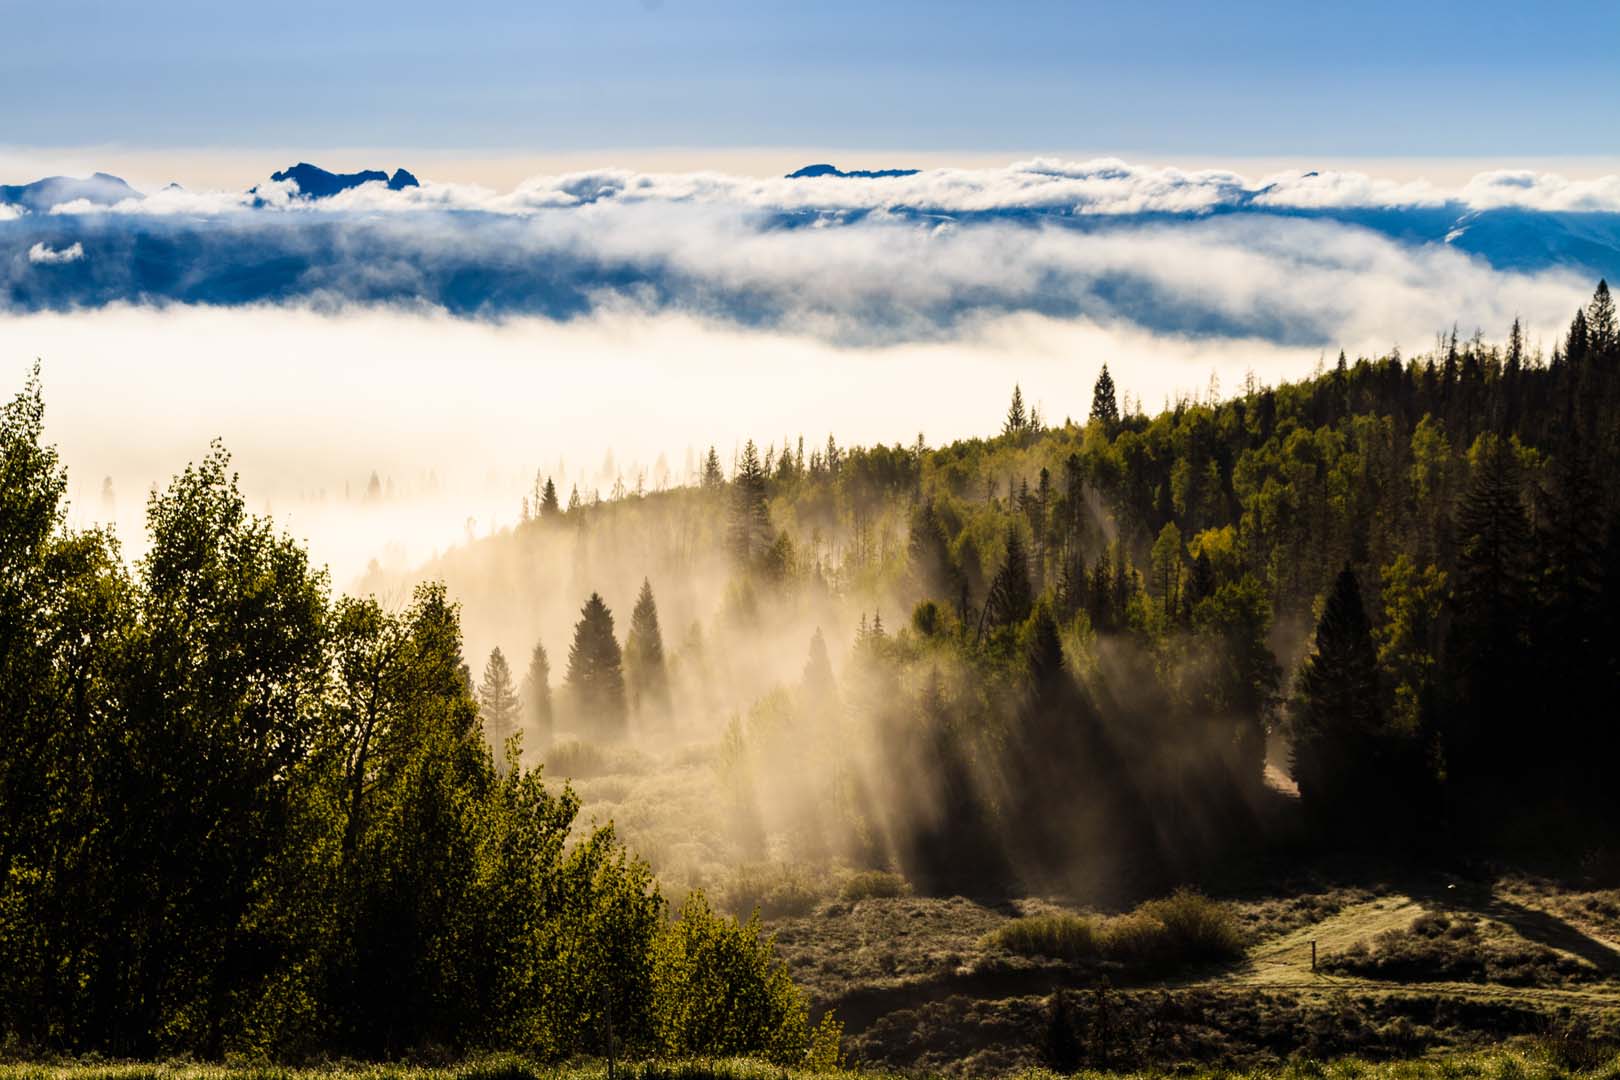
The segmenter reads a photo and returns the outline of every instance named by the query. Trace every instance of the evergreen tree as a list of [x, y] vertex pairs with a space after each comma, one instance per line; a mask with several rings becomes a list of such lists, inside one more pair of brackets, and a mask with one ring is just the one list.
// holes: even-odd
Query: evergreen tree
[[728, 530], [729, 545], [733, 559], [738, 566], [745, 569], [753, 568], [772, 543], [773, 533], [768, 509], [766, 476], [753, 440], [747, 440], [733, 481], [732, 500]]
[[725, 481], [720, 462], [715, 448], [712, 444], [704, 460], [700, 483], [702, 490], [714, 492], [721, 490], [724, 486]]
[[1089, 417], [1091, 421], [1100, 424], [1104, 433], [1111, 437], [1117, 430], [1120, 422], [1120, 412], [1116, 397], [1115, 384], [1105, 362], [1094, 385], [1093, 395]]
[[632, 706], [639, 712], [664, 713], [670, 704], [664, 650], [655, 601], [649, 580], [644, 579], [633, 613], [625, 649], [625, 667], [629, 682]]
[[1292, 719], [1292, 773], [1306, 811], [1323, 831], [1339, 835], [1355, 832], [1358, 821], [1371, 824], [1364, 804], [1381, 790], [1377, 747], [1381, 725], [1376, 652], [1356, 575], [1347, 567], [1338, 574], [1317, 625], [1314, 648], [1300, 670]]
[[1588, 309], [1586, 319], [1588, 339], [1587, 344], [1594, 357], [1611, 359], [1620, 345], [1620, 327], [1617, 322], [1615, 305], [1606, 280], [1600, 280]]
[[1029, 615], [1034, 603], [1034, 597], [1027, 554], [1021, 530], [1016, 526], [1008, 528], [1005, 554], [1002, 564], [991, 584], [985, 606], [984, 620], [992, 627], [1010, 627], [1022, 624]]
[[539, 506], [538, 516], [544, 519], [552, 519], [562, 512], [556, 488], [551, 477], [548, 476], [545, 481]]
[[539, 738], [543, 747], [550, 741], [553, 723], [553, 713], [549, 658], [542, 642], [536, 642], [530, 660], [521, 693], [528, 722]]
[[1016, 383], [1002, 431], [1003, 436], [1016, 438], [1020, 438], [1028, 432], [1030, 427], [1029, 419], [1020, 387]]
[[480, 713], [486, 735], [498, 759], [510, 767], [516, 763], [506, 760], [506, 743], [516, 731], [520, 714], [520, 703], [514, 686], [510, 668], [500, 648], [496, 646], [489, 656], [478, 691]]
[[599, 737], [612, 739], [622, 737], [626, 731], [627, 707], [621, 650], [615, 636], [613, 616], [600, 595], [593, 592], [581, 610], [581, 618], [576, 624], [565, 681], [569, 689], [575, 714], [588, 731]]

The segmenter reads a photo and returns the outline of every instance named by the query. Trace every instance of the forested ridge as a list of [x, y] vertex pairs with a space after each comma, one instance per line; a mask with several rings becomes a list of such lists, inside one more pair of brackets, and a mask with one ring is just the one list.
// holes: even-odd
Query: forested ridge
[[[1549, 850], [1600, 865], [1620, 834], [1614, 708], [1620, 675], [1620, 335], [1605, 284], [1547, 357], [1531, 352], [1515, 324], [1502, 344], [1451, 335], [1424, 358], [1345, 359], [1303, 382], [1177, 402], [1155, 417], [1123, 409], [1105, 367], [1083, 422], [1047, 423], [1015, 392], [998, 435], [938, 447], [744, 446], [728, 476], [711, 449], [699, 484], [677, 491], [565, 502], [543, 477], [509, 547], [474, 547], [511, 606], [526, 602], [506, 568], [569, 552], [566, 605], [580, 610], [557, 687], [544, 643], [507, 641], [524, 674], [497, 648], [475, 677], [464, 659], [458, 599], [444, 584], [421, 585], [403, 611], [332, 592], [300, 547], [248, 513], [220, 449], [149, 501], [150, 552], [130, 568], [107, 532], [66, 529], [63, 470], [40, 438], [44, 400], [37, 377], [3, 412], [0, 569], [0, 1028], [17, 1045], [124, 1053], [392, 1056], [433, 1046], [565, 1056], [620, 1045], [637, 1054], [756, 1053], [784, 1063], [827, 1061], [837, 1031], [818, 1027], [757, 929], [716, 915], [695, 895], [674, 922], [648, 867], [528, 762], [683, 737], [712, 746], [706, 790], [744, 856], [897, 870], [924, 892], [1159, 891], [1244, 852], [1364, 850], [1384, 855]], [[640, 586], [623, 640], [597, 582], [610, 558]], [[1284, 752], [1267, 780], [1268, 739]]]

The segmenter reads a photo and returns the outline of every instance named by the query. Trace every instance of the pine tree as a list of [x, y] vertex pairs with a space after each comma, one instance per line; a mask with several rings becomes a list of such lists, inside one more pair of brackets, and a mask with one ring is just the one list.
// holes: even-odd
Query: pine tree
[[725, 482], [719, 459], [715, 447], [711, 445], [704, 461], [700, 484], [702, 490], [714, 492], [722, 489]]
[[572, 708], [585, 728], [600, 738], [621, 738], [626, 730], [627, 708], [621, 649], [615, 637], [613, 616], [600, 595], [594, 591], [582, 608], [570, 650], [566, 683], [570, 691]]
[[1292, 720], [1292, 773], [1306, 811], [1326, 832], [1341, 833], [1352, 827], [1366, 799], [1376, 798], [1381, 789], [1376, 773], [1378, 736], [1380, 731], [1379, 690], [1376, 651], [1355, 573], [1347, 567], [1338, 574], [1316, 629], [1314, 649], [1301, 668]]
[[813, 712], [826, 712], [835, 708], [838, 700], [838, 693], [824, 636], [819, 626], [812, 637], [801, 679], [801, 687], [807, 702]]
[[539, 507], [539, 516], [543, 519], [552, 519], [562, 512], [556, 488], [552, 479], [548, 476], [545, 481]]
[[1616, 349], [1620, 347], [1620, 326], [1617, 326], [1616, 310], [1607, 281], [1600, 280], [1588, 309], [1586, 319], [1589, 348], [1594, 357], [1611, 359]]
[[496, 760], [510, 767], [513, 763], [506, 759], [507, 741], [517, 729], [520, 712], [520, 703], [514, 687], [510, 668], [500, 648], [496, 647], [489, 656], [478, 691], [480, 712], [486, 734], [495, 752]]
[[1029, 420], [1020, 386], [1015, 384], [1014, 390], [1002, 431], [1003, 436], [1018, 438], [1026, 434], [1029, 429]]
[[543, 746], [550, 741], [553, 721], [552, 697], [549, 658], [542, 642], [537, 642], [533, 649], [522, 689], [522, 698], [529, 723]]
[[984, 619], [993, 627], [1007, 627], [1020, 625], [1027, 619], [1033, 607], [1034, 599], [1027, 553], [1020, 528], [1013, 526], [1008, 529], [1005, 555], [1001, 566], [991, 584], [985, 605]]
[[633, 613], [625, 648], [625, 665], [629, 683], [632, 706], [639, 712], [664, 713], [669, 705], [667, 673], [662, 638], [655, 601], [649, 580], [644, 579]]
[[754, 442], [748, 439], [734, 477], [728, 536], [732, 556], [738, 567], [751, 569], [771, 544], [773, 535], [767, 499], [767, 480]]
[[1101, 424], [1103, 432], [1111, 437], [1118, 427], [1120, 420], [1120, 411], [1116, 396], [1115, 384], [1105, 362], [1094, 385], [1093, 395], [1089, 417], [1090, 421]]
[[1458, 551], [1453, 600], [1456, 611], [1450, 651], [1459, 697], [1450, 743], [1462, 772], [1473, 775], [1482, 798], [1503, 770], [1511, 770], [1517, 740], [1513, 737], [1519, 714], [1515, 704], [1521, 691], [1527, 644], [1531, 531], [1520, 493], [1519, 470], [1515, 446], [1490, 433], [1480, 436], [1470, 454], [1472, 479], [1455, 515]]

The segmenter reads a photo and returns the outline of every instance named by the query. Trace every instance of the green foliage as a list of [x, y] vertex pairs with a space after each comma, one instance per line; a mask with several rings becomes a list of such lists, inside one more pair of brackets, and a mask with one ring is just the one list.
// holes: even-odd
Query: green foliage
[[744, 924], [713, 913], [701, 892], [689, 896], [678, 919], [659, 936], [653, 952], [652, 1034], [660, 1055], [718, 1057], [752, 1052], [777, 1065], [824, 1068], [836, 1065], [840, 1027], [829, 1015], [813, 1027], [807, 999], [792, 983], [785, 966], [774, 956], [771, 939], [761, 933], [756, 915]]
[[[0, 755], [0, 1040], [10, 1049], [275, 1060], [333, 1054], [380, 1058], [502, 1047], [549, 1061], [619, 1046], [634, 1053], [654, 1051], [653, 972], [666, 922], [648, 866], [630, 856], [610, 829], [575, 828], [579, 803], [571, 790], [548, 791], [537, 770], [499, 769], [479, 718], [497, 735], [517, 719], [511, 674], [499, 650], [491, 655], [478, 700], [463, 660], [460, 615], [441, 584], [420, 585], [404, 612], [388, 613], [374, 598], [331, 600], [325, 579], [296, 544], [248, 512], [221, 448], [149, 499], [150, 548], [130, 575], [106, 535], [65, 531], [60, 501], [65, 485], [54, 454], [40, 444], [43, 409], [34, 379], [0, 415], [0, 571], [0, 693], [9, 723]], [[797, 1001], [784, 973], [769, 973], [769, 1025], [736, 1016], [725, 1049], [818, 1063], [832, 1053], [783, 1002]], [[708, 987], [754, 1007], [760, 970], [693, 965]], [[612, 642], [611, 618], [596, 597], [574, 668], [594, 663]], [[548, 668], [538, 649], [530, 673], [543, 686]]]

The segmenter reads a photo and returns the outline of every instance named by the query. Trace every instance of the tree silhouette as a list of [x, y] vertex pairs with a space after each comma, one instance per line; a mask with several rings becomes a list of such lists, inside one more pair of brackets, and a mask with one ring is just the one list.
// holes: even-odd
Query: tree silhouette
[[668, 709], [669, 701], [665, 656], [655, 599], [648, 580], [644, 579], [633, 613], [625, 648], [625, 664], [632, 704], [637, 711], [660, 713]]
[[613, 616], [600, 595], [593, 592], [581, 610], [581, 617], [576, 624], [565, 681], [569, 689], [574, 713], [586, 730], [597, 736], [610, 739], [622, 737], [626, 732], [627, 708], [621, 649], [615, 637]]

